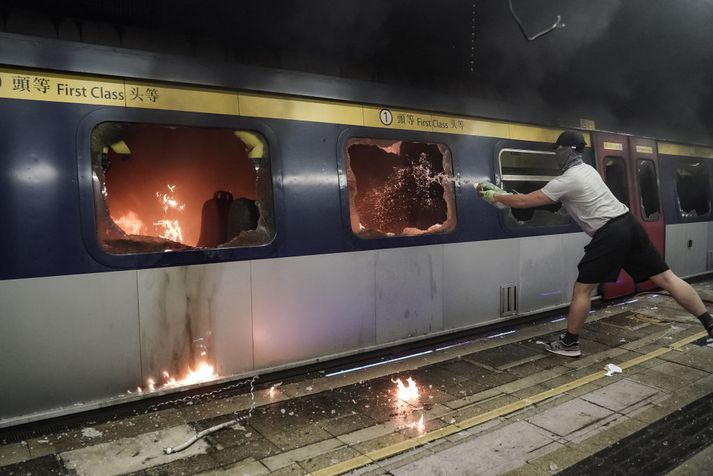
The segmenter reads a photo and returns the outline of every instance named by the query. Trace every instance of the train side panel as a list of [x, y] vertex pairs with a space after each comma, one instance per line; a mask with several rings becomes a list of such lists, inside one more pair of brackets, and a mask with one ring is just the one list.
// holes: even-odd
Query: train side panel
[[[713, 268], [711, 257], [713, 253], [713, 245], [711, 201], [711, 175], [710, 158], [706, 157], [694, 148], [668, 145], [665, 149], [660, 143], [661, 181], [664, 211], [666, 224], [665, 237], [666, 241], [665, 258], [672, 270], [681, 277], [690, 277], [707, 273]], [[662, 148], [665, 153], [661, 154]]]

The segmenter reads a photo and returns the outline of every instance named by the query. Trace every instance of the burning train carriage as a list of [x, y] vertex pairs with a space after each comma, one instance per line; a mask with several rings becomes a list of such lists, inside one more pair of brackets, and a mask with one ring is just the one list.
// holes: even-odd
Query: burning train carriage
[[[489, 179], [521, 194], [536, 189], [557, 174], [550, 146], [559, 129], [339, 101], [240, 91], [240, 87], [216, 89], [157, 82], [165, 77], [135, 79], [128, 63], [112, 78], [97, 65], [93, 75], [54, 73], [18, 56], [0, 71], [0, 155], [0, 212], [9, 231], [0, 236], [0, 375], [10, 390], [0, 393], [0, 427], [82, 410], [188, 385], [257, 374], [494, 323], [567, 305], [586, 237], [558, 205], [531, 210], [497, 210], [477, 198], [472, 184]], [[710, 207], [710, 149], [650, 142], [636, 150], [633, 138], [592, 133], [584, 160], [598, 166], [616, 193], [658, 234], [665, 226], [667, 259], [681, 275], [694, 275], [709, 270], [713, 236]], [[634, 291], [622, 281], [603, 291], [604, 298]], [[270, 82], [279, 73], [262, 73], [261, 81]], [[99, 59], [114, 55], [109, 49]]]

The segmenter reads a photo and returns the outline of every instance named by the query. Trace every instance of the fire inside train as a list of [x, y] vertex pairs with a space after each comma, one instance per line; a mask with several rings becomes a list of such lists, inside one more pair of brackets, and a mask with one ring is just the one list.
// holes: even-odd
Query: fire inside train
[[[185, 80], [142, 64], [147, 59], [101, 47], [91, 50], [52, 44], [53, 57], [36, 54], [43, 42], [8, 37], [16, 54], [0, 64], [0, 214], [5, 225], [0, 238], [0, 336], [0, 426], [5, 427], [148, 397], [197, 385], [259, 375], [489, 325], [506, 325], [516, 319], [566, 307], [587, 237], [558, 204], [529, 210], [497, 210], [478, 198], [473, 185], [486, 180], [521, 194], [536, 190], [559, 173], [551, 146], [563, 128], [432, 110], [381, 95], [321, 95], [266, 86], [278, 73], [267, 71], [221, 80], [185, 62]], [[713, 266], [711, 196], [713, 148], [587, 128], [585, 160], [598, 169], [614, 193], [638, 217], [674, 271], [685, 278], [708, 273]], [[605, 300], [643, 291], [623, 272], [618, 281], [602, 286], [597, 295]]]

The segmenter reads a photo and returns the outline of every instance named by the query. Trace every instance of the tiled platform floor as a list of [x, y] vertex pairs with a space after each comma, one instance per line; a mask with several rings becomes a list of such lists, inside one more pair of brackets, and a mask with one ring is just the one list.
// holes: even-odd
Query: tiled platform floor
[[[430, 475], [435, 474], [554, 474], [590, 456], [713, 391], [713, 343], [694, 338], [703, 331], [698, 322], [681, 311], [670, 298], [650, 293], [618, 305], [601, 308], [591, 315], [581, 339], [583, 358], [571, 359], [544, 353], [541, 342], [556, 336], [565, 324], [560, 320], [523, 325], [514, 333], [476, 340], [396, 362], [332, 376], [318, 375], [245, 394], [150, 412], [99, 424], [90, 424], [17, 442], [0, 442], [0, 474], [156, 475], [193, 474], [336, 474], [347, 471], [356, 474]], [[677, 462], [673, 475], [705, 474], [713, 462], [711, 447]], [[184, 451], [166, 455], [163, 449], [183, 443], [201, 431], [250, 413], [248, 418], [201, 438]], [[395, 378], [416, 380], [420, 393], [418, 400], [406, 402], [396, 398]], [[704, 298], [713, 300], [713, 280], [694, 284]], [[604, 377], [604, 367], [610, 363], [625, 367], [622, 373]]]

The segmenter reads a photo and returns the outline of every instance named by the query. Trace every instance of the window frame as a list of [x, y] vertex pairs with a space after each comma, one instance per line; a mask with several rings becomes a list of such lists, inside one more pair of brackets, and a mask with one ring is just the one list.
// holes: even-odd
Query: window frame
[[[433, 144], [443, 147], [447, 150], [447, 154], [450, 160], [451, 177], [455, 180], [456, 175], [452, 150], [448, 144], [442, 141], [419, 138], [415, 139], [410, 138], [406, 139], [403, 138], [399, 139], [392, 137], [387, 138], [361, 135], [352, 135], [345, 139], [342, 146], [343, 150], [344, 165], [347, 196], [347, 212], [349, 219], [349, 229], [353, 235], [360, 240], [368, 240], [368, 241], [381, 239], [392, 240], [398, 238], [408, 238], [441, 235], [453, 235], [458, 228], [459, 221], [456, 200], [456, 183], [453, 184], [453, 209], [452, 211], [455, 215], [455, 222], [453, 226], [450, 230], [431, 233], [425, 233], [414, 235], [396, 234], [389, 236], [381, 233], [376, 236], [361, 236], [355, 232], [351, 224], [351, 218], [352, 206], [348, 175], [346, 172], [349, 168], [348, 148], [351, 141], [368, 140], [373, 140]], [[445, 200], [446, 204], [446, 212], [450, 211], [448, 208], [448, 200]]]
[[[279, 211], [282, 207], [283, 197], [282, 190], [277, 186], [281, 181], [277, 179], [282, 175], [279, 145], [272, 130], [260, 121], [239, 116], [225, 116], [171, 111], [110, 108], [102, 108], [89, 113], [81, 122], [78, 128], [76, 144], [77, 150], [77, 168], [81, 221], [81, 232], [84, 244], [90, 254], [97, 262], [111, 268], [122, 269], [130, 269], [249, 260], [273, 255], [279, 246], [280, 238], [279, 228], [280, 222]], [[262, 135], [268, 148], [270, 188], [272, 192], [274, 231], [270, 242], [257, 246], [214, 248], [198, 248], [184, 251], [117, 254], [110, 253], [103, 248], [97, 235], [97, 227], [95, 197], [93, 181], [93, 167], [90, 144], [93, 131], [100, 123], [137, 123], [189, 127], [253, 131]]]
[[[503, 174], [502, 159], [503, 152], [520, 152], [543, 155], [550, 155], [555, 157], [555, 152], [547, 148], [543, 147], [543, 143], [534, 143], [532, 147], [528, 147], [522, 144], [516, 146], [512, 146], [507, 144], [500, 144], [496, 146], [495, 159], [495, 170], [497, 171], [496, 184], [502, 186], [505, 181], [513, 182], [514, 181], [534, 181], [547, 183], [561, 174], [551, 175], [533, 175]], [[562, 223], [539, 225], [525, 225], [514, 227], [509, 224], [509, 221], [516, 220], [513, 215], [512, 210], [510, 208], [499, 211], [501, 225], [507, 234], [522, 235], [531, 235], [554, 234], [559, 232], [574, 225], [572, 217], [567, 214], [567, 221]]]
[[453, 230], [449, 232], [406, 236], [362, 238], [353, 233], [351, 225], [349, 191], [347, 177], [347, 154], [346, 145], [350, 139], [369, 139], [437, 143], [447, 147], [450, 152], [454, 180], [460, 176], [459, 160], [455, 157], [454, 136], [436, 133], [396, 129], [376, 128], [365, 126], [353, 126], [343, 128], [336, 141], [336, 154], [342, 221], [342, 240], [353, 250], [372, 250], [396, 247], [425, 245], [458, 242], [463, 241], [464, 223], [468, 219], [462, 216], [462, 204], [464, 189], [472, 190], [472, 186], [461, 185], [456, 179], [454, 189], [454, 202], [456, 217], [456, 224]]
[[[708, 165], [708, 159], [697, 157], [677, 157], [674, 164], [673, 174], [674, 196], [674, 201], [676, 213], [681, 222], [691, 222], [704, 221], [711, 217], [713, 204], [713, 197], [711, 193], [711, 185], [710, 168]], [[678, 170], [681, 163], [686, 162], [690, 163], [697, 161], [704, 165], [707, 184], [706, 188], [708, 195], [708, 210], [706, 214], [694, 216], [685, 216], [683, 211], [681, 210], [678, 189]]]
[[[603, 157], [602, 164], [604, 171], [604, 175], [603, 180], [605, 184], [616, 198], [628, 208], [631, 209], [631, 198], [630, 181], [628, 176], [629, 172], [627, 158], [621, 155], [616, 155], [608, 154]], [[623, 200], [616, 196], [616, 195], [609, 184], [608, 179], [607, 159], [611, 159], [619, 161], [623, 167], [624, 175], [625, 196]]]
[[[657, 161], [652, 158], [646, 157], [635, 157], [634, 162], [636, 169], [636, 178], [638, 191], [639, 213], [642, 221], [649, 222], [658, 222], [663, 216], [663, 205], [661, 199], [659, 174]], [[653, 165], [653, 169], [655, 174], [656, 191], [656, 195], [658, 206], [658, 218], [645, 218], [645, 211], [642, 202], [642, 189], [639, 171], [639, 162], [649, 162]]]

